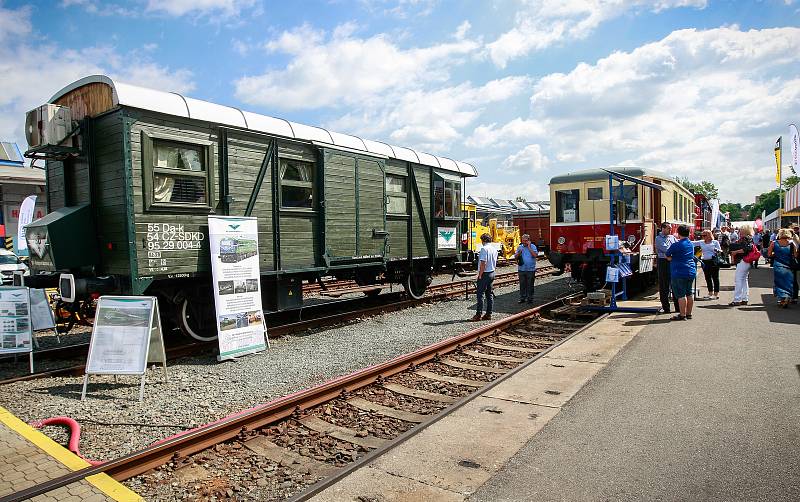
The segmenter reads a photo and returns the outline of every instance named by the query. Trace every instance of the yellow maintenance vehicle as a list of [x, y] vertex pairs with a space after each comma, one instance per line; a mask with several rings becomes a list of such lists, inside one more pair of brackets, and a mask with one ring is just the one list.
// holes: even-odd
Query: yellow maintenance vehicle
[[475, 256], [482, 245], [480, 237], [486, 232], [492, 237], [492, 243], [497, 247], [499, 257], [510, 261], [521, 242], [519, 228], [506, 221], [500, 221], [496, 218], [491, 218], [486, 221], [478, 218], [475, 204], [462, 203], [462, 213], [466, 219], [464, 227], [466, 231], [462, 236], [462, 248], [466, 253], [469, 261], [473, 261]]

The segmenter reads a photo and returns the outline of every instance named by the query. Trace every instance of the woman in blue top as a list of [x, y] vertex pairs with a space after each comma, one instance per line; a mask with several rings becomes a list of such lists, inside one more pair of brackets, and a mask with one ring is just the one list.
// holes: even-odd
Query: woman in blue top
[[768, 256], [774, 260], [773, 264], [774, 282], [774, 293], [778, 302], [779, 307], [784, 308], [788, 307], [793, 293], [794, 273], [791, 268], [792, 257], [797, 257], [798, 251], [792, 241], [792, 231], [785, 229], [780, 229], [778, 233], [775, 241], [770, 244], [768, 251]]
[[720, 286], [719, 275], [720, 268], [718, 260], [714, 260], [714, 257], [722, 253], [722, 251], [719, 241], [714, 240], [711, 230], [704, 230], [702, 233], [702, 240], [692, 241], [692, 245], [701, 247], [702, 253], [702, 266], [708, 290], [708, 295], [705, 299], [718, 299]]
[[672, 244], [666, 252], [667, 258], [670, 262], [670, 273], [673, 295], [677, 298], [680, 312], [670, 319], [674, 320], [692, 319], [693, 295], [693, 284], [697, 271], [694, 253], [694, 246], [688, 238], [691, 232], [687, 225], [681, 225], [677, 228], [680, 240]]

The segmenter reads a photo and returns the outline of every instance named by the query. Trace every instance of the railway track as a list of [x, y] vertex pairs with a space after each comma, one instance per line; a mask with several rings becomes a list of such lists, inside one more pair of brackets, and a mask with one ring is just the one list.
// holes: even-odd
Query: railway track
[[592, 320], [566, 321], [548, 316], [550, 311], [579, 296], [572, 295], [529, 310], [315, 387], [239, 413], [98, 466], [84, 469], [4, 498], [4, 502], [24, 500], [101, 472], [107, 473], [118, 480], [129, 480], [128, 485], [149, 497], [179, 499], [186, 494], [173, 492], [185, 483], [188, 492], [204, 497], [267, 500], [284, 499], [293, 496], [302, 501], [326, 488], [351, 471], [374, 459], [472, 399], [481, 391], [508, 377], [581, 329]]
[[[430, 286], [424, 298], [418, 300], [406, 298], [402, 292], [386, 293], [374, 298], [359, 298], [334, 301], [305, 308], [299, 315], [309, 316], [304, 320], [275, 320], [276, 324], [272, 326], [268, 317], [268, 336], [275, 338], [298, 332], [330, 326], [383, 313], [396, 311], [422, 304], [475, 293], [475, 286], [473, 280], [465, 279]], [[66, 360], [85, 361], [89, 344], [83, 343], [45, 349], [33, 353], [37, 362], [48, 360]], [[73, 365], [26, 374], [0, 380], [0, 385], [40, 378], [83, 375], [86, 366], [79, 362]], [[214, 351], [217, 346], [216, 342], [201, 343], [194, 342], [175, 346], [166, 347], [167, 358], [171, 360], [182, 357]], [[517, 272], [500, 273], [495, 277], [494, 287], [500, 287], [515, 283], [517, 279]], [[555, 270], [551, 265], [537, 268], [537, 277], [549, 275]]]

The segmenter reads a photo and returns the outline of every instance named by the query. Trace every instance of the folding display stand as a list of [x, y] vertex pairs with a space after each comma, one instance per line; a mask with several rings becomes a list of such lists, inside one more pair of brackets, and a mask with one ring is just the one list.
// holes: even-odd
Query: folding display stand
[[[611, 282], [611, 298], [609, 306], [585, 306], [580, 308], [586, 310], [604, 312], [651, 313], [657, 313], [659, 309], [655, 307], [640, 307], [620, 306], [617, 302], [618, 297], [623, 301], [627, 300], [627, 276], [632, 274], [630, 266], [627, 262], [627, 255], [619, 251], [619, 245], [616, 249], [609, 250], [609, 269], [614, 268], [618, 269], [617, 281]], [[625, 211], [623, 183], [625, 181], [662, 191], [664, 190], [663, 186], [610, 170], [604, 169], [609, 175], [609, 213], [610, 231], [606, 241], [618, 235], [618, 242], [625, 242], [625, 226], [620, 215], [620, 204]], [[615, 195], [614, 180], [619, 182], [618, 191], [619, 195]], [[622, 287], [620, 291], [617, 285], [621, 282]], [[619, 235], [616, 229], [619, 225]]]

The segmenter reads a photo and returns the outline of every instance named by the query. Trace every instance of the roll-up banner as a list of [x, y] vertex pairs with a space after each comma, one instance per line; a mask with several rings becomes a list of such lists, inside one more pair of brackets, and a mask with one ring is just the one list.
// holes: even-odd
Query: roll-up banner
[[209, 235], [219, 348], [219, 360], [235, 358], [239, 356], [264, 350], [267, 346], [265, 342], [266, 329], [261, 301], [257, 217], [238, 217], [208, 216]]
[[22, 256], [27, 256], [28, 254], [27, 242], [25, 238], [25, 226], [31, 223], [34, 214], [37, 196], [36, 195], [32, 195], [25, 198], [21, 204], [19, 211], [17, 245], [16, 254]]

